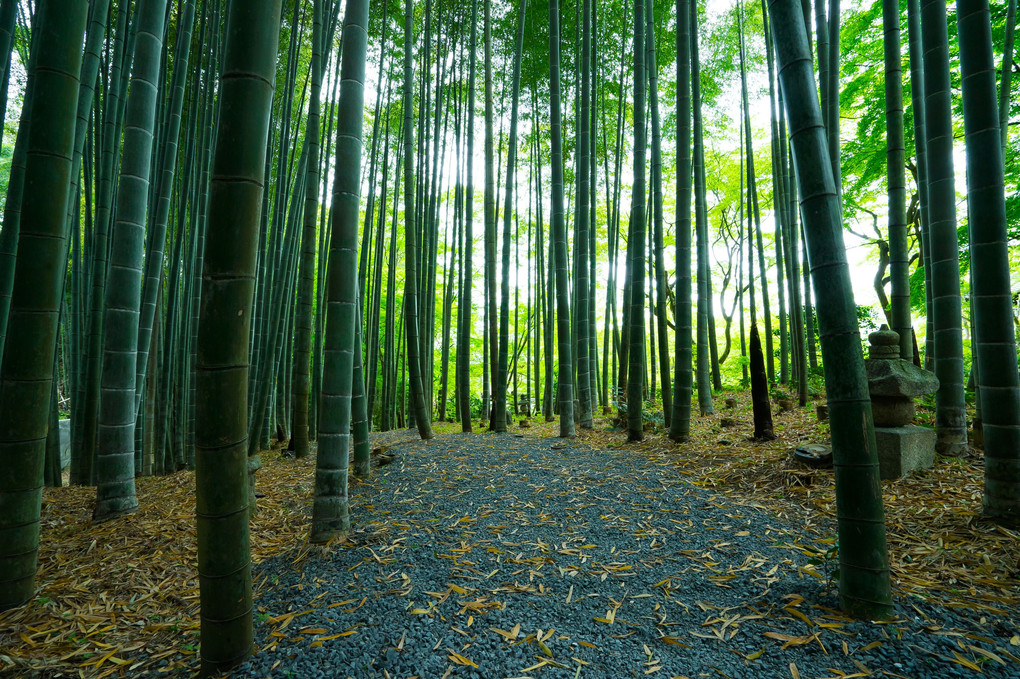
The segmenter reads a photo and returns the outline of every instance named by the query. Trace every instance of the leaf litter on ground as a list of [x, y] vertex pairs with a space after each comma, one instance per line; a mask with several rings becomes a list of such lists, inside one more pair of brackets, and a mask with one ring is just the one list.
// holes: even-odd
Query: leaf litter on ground
[[[91, 677], [177, 674], [197, 670], [198, 599], [193, 511], [193, 473], [138, 479], [140, 511], [119, 521], [91, 524], [92, 488], [48, 489], [44, 497], [37, 597], [25, 606], [0, 614], [0, 671]], [[708, 549], [682, 552], [690, 565], [720, 589], [746, 571], [764, 588], [778, 580], [777, 570], [807, 556], [822, 566], [796, 566], [805, 577], [828, 581], [835, 539], [832, 471], [805, 468], [793, 461], [789, 451], [803, 442], [822, 442], [828, 429], [804, 408], [778, 414], [777, 440], [763, 444], [737, 438], [731, 428], [721, 446], [719, 421], [712, 417], [696, 418], [690, 443], [678, 446], [654, 432], [627, 448], [643, 452], [652, 462], [715, 494], [707, 500], [717, 517], [698, 526], [670, 517], [677, 529], [713, 532]], [[393, 553], [413, 548], [443, 526], [464, 531], [462, 541], [442, 554], [462, 583], [413, 583], [405, 572], [387, 574], [391, 596], [423, 595], [408, 613], [435, 617], [437, 606], [452, 598], [470, 628], [476, 617], [504, 607], [501, 596], [547, 594], [534, 575], [556, 562], [550, 555], [573, 557], [571, 565], [557, 565], [559, 576], [625, 580], [633, 569], [661, 567], [655, 551], [666, 543], [660, 529], [612, 510], [623, 499], [601, 478], [579, 465], [560, 490], [578, 506], [599, 506], [606, 526], [630, 531], [641, 550], [614, 549], [610, 559], [595, 559], [600, 536], [573, 531], [524, 545], [513, 541], [513, 526], [525, 522], [554, 527], [557, 519], [542, 512], [538, 501], [547, 488], [534, 486], [535, 498], [507, 507], [499, 525], [482, 541], [472, 525], [495, 512], [492, 508], [472, 512], [450, 504], [443, 520], [417, 523], [415, 515], [436, 509], [428, 496], [411, 487], [394, 489], [406, 513], [371, 522], [340, 548], [366, 551], [366, 562], [382, 568], [397, 561]], [[981, 519], [981, 458], [974, 454], [959, 459], [940, 459], [934, 468], [883, 485], [894, 588], [898, 597], [1001, 616], [1014, 615], [1020, 602], [1020, 539], [1016, 532]], [[752, 664], [769, 652], [770, 642], [784, 649], [813, 646], [851, 658], [862, 673], [873, 672], [851, 656], [876, 650], [881, 641], [854, 648], [845, 637], [845, 617], [794, 594], [781, 606], [723, 611], [709, 602], [682, 600], [682, 577], [673, 575], [654, 587], [686, 610], [707, 613], [696, 636], [725, 645], [739, 633], [741, 623], [771, 619], [803, 625], [802, 634], [768, 631], [752, 652], [733, 651]], [[314, 458], [293, 461], [269, 452], [258, 482], [266, 493], [252, 522], [252, 561], [283, 557], [296, 563], [325, 555], [305, 545]], [[280, 612], [261, 610], [258, 595], [278, 585], [265, 576], [255, 582], [257, 615], [273, 630], [267, 638], [256, 640], [258, 652], [274, 652], [282, 641], [310, 643], [313, 648], [339, 640], [355, 644], [359, 626], [338, 630], [317, 626], [300, 627], [300, 618], [323, 606], [351, 613], [365, 605], [367, 597], [338, 602], [320, 599], [310, 609]], [[1020, 664], [1020, 635], [992, 650], [966, 642], [993, 642], [970, 631], [933, 626], [933, 633], [956, 637], [960, 648], [951, 656], [918, 649], [978, 673], [985, 664]], [[741, 541], [752, 534], [740, 520], [740, 505], [769, 512], [797, 530], [771, 527], [769, 539], [798, 558], [779, 561], [753, 552], [721, 569], [720, 555], [741, 553]], [[503, 473], [516, 473], [526, 480], [528, 465], [540, 462], [523, 454], [512, 470], [472, 470], [470, 458], [428, 480], [456, 496], [466, 478], [486, 473], [490, 491], [498, 494]], [[512, 629], [487, 628], [507, 644], [536, 644], [536, 663], [521, 672], [562, 665], [540, 633], [522, 637], [519, 623]], [[582, 432], [568, 445], [575, 450], [621, 448], [621, 433], [606, 428]], [[626, 592], [622, 599], [606, 601], [597, 623], [626, 627]], [[665, 645], [691, 649], [689, 637], [674, 635], [665, 613], [654, 625]], [[499, 568], [481, 573], [469, 555], [482, 544]], [[454, 666], [478, 667], [465, 650], [438, 648]], [[373, 436], [390, 447], [415, 439], [405, 431]], [[535, 422], [524, 438], [554, 437], [553, 425]], [[651, 477], [642, 479], [647, 497], [654, 501], [662, 481]], [[749, 409], [749, 394], [737, 394], [738, 413]], [[507, 568], [513, 582], [492, 578]], [[361, 499], [365, 509], [374, 510], [369, 492]], [[644, 564], [628, 562], [637, 553], [646, 556]], [[571, 605], [573, 585], [559, 605]], [[595, 649], [597, 645], [578, 639], [580, 648]], [[631, 600], [653, 596], [644, 592], [631, 594]], [[368, 492], [385, 474], [364, 485]], [[440, 434], [455, 428], [438, 424]]]

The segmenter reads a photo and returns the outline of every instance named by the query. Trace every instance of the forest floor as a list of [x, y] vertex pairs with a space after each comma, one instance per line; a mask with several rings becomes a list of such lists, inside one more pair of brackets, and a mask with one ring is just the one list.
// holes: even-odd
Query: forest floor
[[[171, 476], [138, 479], [139, 512], [127, 518], [100, 524], [90, 523], [94, 489], [75, 487], [44, 492], [37, 597], [24, 606], [0, 614], [0, 677], [192, 676], [198, 667], [198, 601], [192, 472], [180, 472]], [[911, 610], [930, 632], [952, 639], [956, 649], [941, 654], [919, 647], [956, 671], [989, 676], [1015, 676], [1020, 669], [1020, 534], [981, 518], [982, 455], [974, 451], [966, 457], [938, 459], [934, 468], [883, 484], [890, 557], [899, 615]], [[739, 392], [735, 410], [723, 409], [724, 398], [717, 398], [717, 415], [693, 419], [692, 442], [677, 446], [653, 426], [642, 443], [630, 444], [606, 417], [567, 445], [578, 457], [625, 453], [639, 468], [696, 488], [721, 521], [745, 511], [774, 517], [778, 529], [770, 524], [769, 548], [787, 554], [782, 568], [812, 591], [832, 592], [835, 544], [834, 490], [831, 470], [804, 468], [789, 454], [798, 444], [826, 442], [829, 425], [816, 419], [813, 407], [774, 413], [777, 440], [759, 444], [748, 439], [752, 424], [749, 392]], [[283, 582], [266, 564], [289, 564], [299, 569], [330, 556], [307, 549], [306, 538], [315, 459], [294, 460], [265, 451], [258, 484], [264, 494], [252, 523], [258, 660], [270, 659], [278, 648], [303, 644], [313, 649], [332, 643], [356, 643], [358, 628], [337, 630], [311, 626], [311, 611], [262, 607], [261, 601], [277, 601]], [[411, 431], [373, 434], [373, 445], [396, 453], [399, 463], [380, 468], [368, 482], [351, 481], [353, 533], [332, 549], [380, 567], [400, 544], [379, 545], [368, 538], [396, 505], [380, 509], [386, 479], [412, 477], [422, 448]], [[751, 672], [763, 658], [820, 647], [829, 655], [819, 633], [843, 626], [838, 615], [818, 603], [804, 604], [804, 596], [791, 592], [773, 614], [806, 625], [811, 634], [765, 633], [776, 652], [731, 650]], [[536, 644], [538, 665], [519, 669], [528, 676], [566, 666], [553, 659], [543, 631], [492, 628], [507, 644]], [[713, 568], [719, 552], [740, 551], [741, 530], [728, 542], [713, 541], [716, 557], [690, 554], [716, 587], [723, 588], [739, 571]], [[513, 447], [556, 436], [557, 424], [535, 421], [512, 425]], [[449, 456], [483, 438], [462, 438], [456, 425], [436, 424], [437, 437]], [[438, 650], [449, 666], [444, 676], [497, 676], [453, 672], [479, 669], [466, 653]], [[955, 628], [929, 619], [932, 608], [962, 611], [981, 628]], [[419, 591], [443, 602], [460, 588], [445, 582], [422, 582]], [[345, 613], [365, 606], [365, 597], [319, 604]], [[696, 640], [658, 630], [657, 641], [683, 649]], [[648, 662], [634, 672], [655, 674], [664, 668], [646, 644]], [[860, 672], [833, 671], [834, 676], [863, 676], [882, 671], [853, 659]], [[850, 651], [843, 640], [841, 656], [864, 658], [880, 641]], [[715, 636], [725, 616], [717, 611], [719, 620], [696, 623]], [[612, 621], [623, 600], [595, 621]], [[583, 659], [569, 666], [569, 676], [580, 676]], [[672, 585], [664, 580], [656, 586], [668, 600]], [[430, 608], [409, 611], [430, 619], [436, 612]], [[786, 675], [819, 676], [800, 672], [792, 661]], [[398, 576], [388, 591], [401, 596]], [[604, 477], [588, 484], [612, 484], [615, 479]], [[391, 676], [383, 670], [353, 676]], [[721, 427], [723, 417], [735, 420], [733, 427]], [[611, 567], [604, 577], [618, 578]]]

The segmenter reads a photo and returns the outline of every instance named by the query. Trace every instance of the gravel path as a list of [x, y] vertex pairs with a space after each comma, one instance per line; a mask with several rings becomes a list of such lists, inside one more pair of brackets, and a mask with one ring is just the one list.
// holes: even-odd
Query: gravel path
[[877, 625], [849, 621], [838, 614], [832, 586], [808, 572], [807, 558], [790, 543], [790, 527], [752, 508], [733, 506], [717, 495], [692, 485], [663, 458], [624, 446], [614, 451], [594, 450], [582, 443], [511, 435], [443, 435], [432, 441], [395, 444], [396, 461], [375, 471], [373, 481], [352, 488], [352, 515], [356, 523], [349, 542], [326, 559], [311, 554], [297, 563], [273, 559], [256, 566], [256, 583], [266, 583], [257, 599], [256, 641], [261, 651], [237, 673], [244, 676], [393, 678], [612, 677], [834, 677], [838, 676], [955, 677], [1019, 677], [1020, 673], [1017, 620], [983, 619], [979, 613], [939, 608], [918, 602], [898, 601], [896, 622]]

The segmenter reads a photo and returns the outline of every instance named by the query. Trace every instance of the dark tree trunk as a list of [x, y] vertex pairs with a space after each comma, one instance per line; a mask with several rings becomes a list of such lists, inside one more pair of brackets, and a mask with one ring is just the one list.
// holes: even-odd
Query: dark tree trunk
[[769, 395], [767, 374], [757, 327], [752, 324], [750, 332], [750, 373], [754, 426], [754, 440], [759, 441], [775, 440]]

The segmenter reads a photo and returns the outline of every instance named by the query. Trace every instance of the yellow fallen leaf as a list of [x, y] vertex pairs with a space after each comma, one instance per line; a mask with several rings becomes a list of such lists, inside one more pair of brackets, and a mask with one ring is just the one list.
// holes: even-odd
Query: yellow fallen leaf
[[759, 650], [745, 657], [749, 660], [756, 660], [760, 658], [764, 653], [766, 649], [766, 646], [764, 646]]
[[542, 652], [546, 655], [552, 659], [553, 655], [551, 651], [545, 643], [541, 640], [536, 640], [537, 644]]
[[777, 632], [767, 632], [763, 635], [769, 638], [784, 642], [784, 649], [786, 645], [801, 645], [807, 643], [813, 639], [813, 636], [799, 636], [789, 635]]
[[76, 655], [87, 652], [87, 646], [82, 646], [68, 654], [61, 657], [60, 660], [65, 661]]
[[799, 671], [795, 663], [791, 662], [789, 666], [791, 673], [792, 679], [800, 679]]
[[91, 666], [99, 667], [101, 665], [107, 660], [111, 658], [116, 653], [116, 648], [105, 655], [96, 660], [90, 661], [82, 664], [82, 667]]
[[873, 673], [869, 668], [859, 661], [855, 659], [851, 658], [851, 662], [853, 662], [861, 671], [862, 676], [871, 676]]
[[96, 630], [92, 631], [85, 635], [85, 638], [91, 637], [91, 636], [102, 633], [115, 628], [116, 626], [111, 624]]
[[275, 624], [279, 622], [283, 623], [280, 627], [281, 630], [289, 626], [294, 619], [313, 612], [315, 609], [309, 609], [301, 612], [289, 613], [266, 620], [270, 624]]
[[814, 625], [810, 618], [800, 611], [794, 608], [790, 607], [786, 607], [785, 610], [792, 615], [802, 621], [806, 623], [810, 627]]
[[478, 669], [479, 667], [476, 663], [465, 657], [457, 653], [450, 651], [448, 658], [453, 662], [459, 665], [466, 666], [470, 666]]
[[982, 672], [981, 671], [980, 667], [957, 652], [955, 650], [953, 654], [956, 662], [968, 668], [978, 672]]
[[968, 645], [968, 648], [973, 651], [990, 659], [1003, 665], [1007, 664], [1003, 659], [994, 653], [978, 647], [972, 645]]

